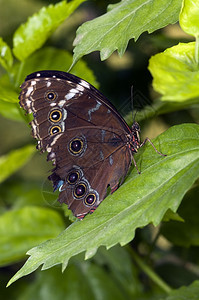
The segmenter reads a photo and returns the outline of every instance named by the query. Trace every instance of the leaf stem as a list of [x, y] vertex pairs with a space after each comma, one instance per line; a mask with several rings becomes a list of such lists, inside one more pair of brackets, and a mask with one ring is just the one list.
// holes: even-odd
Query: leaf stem
[[18, 88], [19, 86], [19, 82], [21, 75], [24, 65], [24, 61], [22, 61], [19, 66], [19, 67], [17, 75], [15, 84], [15, 88]]
[[199, 65], [199, 35], [196, 35], [195, 51], [195, 60], [198, 67]]
[[172, 291], [171, 287], [158, 276], [141, 258], [142, 257], [139, 257], [133, 249], [129, 247], [129, 251], [131, 252], [131, 255], [137, 264], [140, 268], [141, 269], [147, 274], [150, 279], [154, 282], [164, 291], [168, 294]]

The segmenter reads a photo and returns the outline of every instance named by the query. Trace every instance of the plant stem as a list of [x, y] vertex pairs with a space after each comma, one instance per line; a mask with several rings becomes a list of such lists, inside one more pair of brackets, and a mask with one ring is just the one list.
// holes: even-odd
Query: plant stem
[[129, 247], [129, 251], [131, 252], [131, 255], [137, 264], [140, 268], [141, 269], [147, 274], [150, 279], [154, 282], [164, 291], [168, 294], [172, 291], [171, 287], [165, 282], [149, 267], [136, 253], [133, 249]]
[[15, 84], [15, 88], [18, 88], [19, 86], [19, 81], [21, 74], [22, 71], [24, 66], [24, 61], [22, 61], [19, 66], [18, 72], [17, 75]]

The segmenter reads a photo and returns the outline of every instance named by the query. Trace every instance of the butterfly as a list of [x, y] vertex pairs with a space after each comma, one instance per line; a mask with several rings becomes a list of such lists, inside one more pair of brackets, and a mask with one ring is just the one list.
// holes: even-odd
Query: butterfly
[[54, 168], [51, 175], [48, 178], [53, 182], [54, 190], [60, 190], [58, 201], [61, 203], [66, 203], [69, 208], [77, 218], [82, 219], [89, 213], [92, 213], [99, 205], [107, 195], [107, 187], [110, 187], [112, 193], [121, 185], [124, 180], [133, 161], [136, 168], [138, 170], [134, 157], [134, 155], [148, 140], [154, 148], [159, 154], [164, 155], [158, 151], [147, 137], [141, 144], [140, 139], [140, 127], [138, 123], [134, 121], [131, 129], [111, 102], [89, 83], [78, 77], [68, 73], [59, 71], [48, 71], [46, 70], [33, 73], [27, 76], [24, 83], [21, 85], [20, 102], [20, 106], [28, 113], [33, 113], [33, 119], [31, 123], [33, 137], [38, 140], [37, 148], [42, 152], [47, 151], [48, 153], [47, 159], [53, 162]]

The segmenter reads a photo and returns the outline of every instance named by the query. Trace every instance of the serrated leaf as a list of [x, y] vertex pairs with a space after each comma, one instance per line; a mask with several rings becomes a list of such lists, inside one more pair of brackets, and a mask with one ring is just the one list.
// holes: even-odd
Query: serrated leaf
[[3, 67], [5, 69], [8, 71], [9, 71], [13, 63], [13, 58], [10, 47], [5, 43], [1, 37], [0, 38], [0, 63]]
[[199, 126], [194, 124], [186, 124], [184, 125], [174, 126], [157, 138], [154, 143], [157, 148], [167, 154], [167, 157], [162, 157], [158, 155], [150, 145], [148, 145], [139, 160], [135, 158], [142, 173], [138, 175], [134, 167], [133, 171], [122, 186], [112, 195], [106, 198], [103, 202], [93, 214], [88, 216], [82, 221], [77, 221], [70, 226], [61, 234], [56, 239], [50, 240], [27, 252], [31, 256], [24, 265], [9, 282], [10, 284], [19, 278], [32, 272], [43, 264], [42, 269], [46, 269], [62, 262], [64, 269], [67, 265], [68, 260], [73, 256], [86, 250], [86, 258], [90, 257], [89, 253], [93, 254], [101, 244], [109, 248], [118, 243], [124, 245], [134, 238], [135, 228], [142, 227], [150, 223], [158, 225], [165, 213], [169, 208], [175, 212], [177, 209], [184, 195], [198, 177], [199, 159]]
[[154, 89], [163, 95], [161, 99], [169, 101], [185, 101], [188, 99], [199, 98], [199, 91], [198, 87], [199, 77], [199, 71], [195, 61], [194, 55], [195, 51], [195, 41], [190, 43], [180, 43], [176, 46], [167, 49], [162, 53], [160, 53], [152, 57], [149, 62], [149, 69], [153, 77], [153, 85]]
[[191, 0], [183, 0], [182, 9], [179, 18], [180, 25], [185, 32], [196, 37], [197, 36], [199, 36], [199, 24], [198, 20], [199, 16], [199, 1]]
[[177, 213], [175, 213], [169, 209], [166, 213], [162, 221], [167, 222], [171, 220], [179, 221], [180, 222], [184, 222], [184, 219]]
[[16, 57], [20, 60], [24, 60], [35, 51], [41, 47], [56, 28], [83, 2], [86, 0], [74, 0], [68, 3], [66, 1], [62, 1], [54, 5], [49, 5], [48, 7], [44, 7], [37, 13], [30, 17], [26, 23], [21, 25], [17, 30], [14, 35], [13, 43], [14, 45], [13, 51]]
[[150, 33], [171, 23], [174, 23], [178, 21], [178, 17], [181, 5], [181, 0], [126, 0], [110, 6], [107, 13], [91, 21], [85, 23], [77, 30], [77, 34], [74, 43], [75, 47], [74, 52], [73, 66], [82, 56], [98, 50], [100, 51], [101, 59], [104, 60], [108, 58], [115, 50], [118, 50], [119, 56], [123, 55], [130, 39], [134, 38], [136, 41], [143, 32], [147, 31]]
[[16, 150], [14, 150], [7, 154], [0, 157], [0, 171], [1, 169], [0, 176], [0, 183], [2, 182], [10, 176], [25, 164], [26, 164], [29, 159], [31, 158], [35, 151], [35, 146], [31, 145], [28, 145], [24, 147]]
[[0, 264], [1, 266], [15, 262], [24, 257], [26, 252], [29, 248], [34, 246], [41, 242], [54, 237], [58, 235], [64, 227], [64, 223], [60, 215], [55, 211], [49, 208], [29, 207], [25, 207], [20, 209], [14, 210], [9, 211], [0, 216]]
[[196, 300], [198, 299], [199, 291], [199, 281], [195, 281], [190, 285], [185, 287], [185, 286], [182, 287], [176, 290], [173, 290], [168, 297], [162, 299], [167, 300]]

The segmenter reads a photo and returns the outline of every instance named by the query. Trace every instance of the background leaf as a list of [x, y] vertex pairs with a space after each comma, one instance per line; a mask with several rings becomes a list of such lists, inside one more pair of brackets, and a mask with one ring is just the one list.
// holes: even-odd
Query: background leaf
[[59, 213], [48, 208], [43, 208], [26, 206], [26, 207], [20, 209], [14, 210], [9, 211], [0, 216], [0, 265], [6, 265], [17, 261], [25, 257], [26, 252], [29, 248], [34, 246], [46, 240], [54, 237], [58, 235], [64, 228], [64, 224], [62, 219]]
[[[23, 64], [23, 67], [19, 75], [18, 73], [19, 65], [17, 65], [14, 71], [14, 75], [15, 81], [18, 81], [18, 86], [22, 84], [28, 74], [41, 70], [53, 70], [66, 71], [72, 63], [72, 56], [69, 52], [64, 50], [51, 47], [45, 47], [35, 53], [31, 56], [27, 58]], [[98, 87], [98, 84], [95, 78], [94, 73], [86, 64], [85, 62], [80, 60], [77, 64], [72, 71], [73, 74], [82, 78], [89, 82], [96, 87]]]
[[8, 119], [10, 119], [16, 121], [20, 121], [25, 120], [20, 112], [20, 108], [19, 110], [18, 104], [11, 103], [3, 101], [0, 100], [0, 114], [4, 117]]
[[167, 49], [162, 53], [160, 53], [152, 57], [149, 62], [149, 69], [153, 77], [153, 85], [154, 89], [163, 95], [161, 99], [169, 101], [185, 101], [192, 98], [194, 99], [199, 97], [198, 80], [199, 82], [199, 73], [197, 65], [194, 58], [195, 46], [195, 42], [190, 43], [180, 43], [176, 46]]
[[[36, 274], [35, 279], [31, 287], [27, 287], [21, 296], [20, 300], [27, 299], [31, 300], [36, 298], [39, 300], [50, 299], [103, 299], [105, 300], [116, 299], [120, 300], [129, 299], [133, 296], [138, 294], [139, 288], [139, 282], [137, 276], [134, 276], [131, 264], [131, 260], [129, 255], [125, 249], [118, 246], [107, 251], [103, 249], [99, 249], [95, 261], [82, 261], [82, 255], [76, 256], [71, 262], [66, 270], [62, 273], [60, 268], [56, 267]], [[127, 285], [128, 282], [129, 286], [133, 282], [134, 290]], [[82, 286], [82, 277], [84, 279], [84, 283]], [[60, 288], [56, 289], [55, 290], [55, 286]], [[105, 264], [107, 268], [103, 268]], [[130, 290], [128, 294], [128, 289]]]
[[63, 263], [63, 270], [67, 265], [69, 258], [81, 252], [86, 251], [86, 258], [93, 256], [100, 245], [105, 245], [108, 249], [117, 243], [123, 245], [129, 242], [134, 236], [135, 229], [151, 223], [158, 225], [165, 213], [169, 209], [176, 211], [184, 195], [198, 177], [199, 157], [199, 145], [198, 141], [199, 133], [199, 125], [187, 124], [186, 125], [176, 126], [170, 129], [156, 139], [155, 146], [169, 156], [165, 157], [160, 157], [149, 144], [144, 153], [137, 162], [141, 169], [142, 175], [137, 175], [135, 168], [123, 185], [112, 195], [106, 198], [93, 215], [89, 215], [82, 221], [77, 221], [70, 226], [60, 235], [56, 238], [28, 251], [31, 256], [23, 267], [15, 275], [10, 281], [9, 284], [21, 277], [32, 272], [43, 263], [43, 269], [47, 269], [59, 263]]
[[13, 51], [16, 57], [20, 60], [24, 60], [35, 51], [41, 47], [56, 28], [85, 0], [74, 0], [67, 4], [66, 1], [62, 1], [54, 5], [49, 5], [48, 7], [44, 7], [37, 13], [30, 17], [26, 23], [21, 25], [17, 30], [14, 35], [13, 43], [14, 45]]
[[75, 47], [74, 52], [73, 64], [75, 64], [82, 56], [98, 50], [100, 51], [101, 59], [104, 60], [108, 58], [115, 50], [118, 50], [119, 56], [123, 55], [130, 39], [134, 38], [136, 41], [143, 32], [147, 31], [150, 33], [171, 23], [174, 23], [178, 21], [178, 17], [181, 5], [181, 0], [170, 0], [166, 1], [162, 0], [126, 0], [110, 6], [108, 8], [108, 12], [102, 16], [85, 23], [77, 30], [77, 34], [74, 43]]
[[180, 25], [185, 32], [196, 37], [197, 36], [199, 35], [199, 25], [198, 21], [199, 11], [199, 3], [198, 1], [190, 0], [183, 0], [183, 3], [181, 12], [179, 18]]
[[13, 59], [10, 47], [5, 43], [1, 37], [0, 38], [0, 64], [7, 70], [9, 70], [11, 67], [13, 63]]
[[197, 214], [194, 213], [199, 210], [199, 205], [198, 198], [199, 190], [199, 186], [195, 186], [186, 194], [179, 208], [179, 212], [180, 216], [184, 219], [184, 222], [180, 222], [172, 221], [168, 223], [162, 225], [161, 232], [171, 243], [175, 245], [187, 247], [194, 246], [199, 246], [199, 222]]
[[0, 157], [0, 170], [1, 168], [0, 177], [0, 183], [10, 176], [25, 164], [27, 163], [27, 162], [32, 156], [35, 151], [35, 146], [31, 145], [28, 145], [24, 147], [16, 150], [12, 150], [11, 152], [5, 155]]
[[168, 297], [162, 298], [160, 299], [163, 300], [183, 300], [187, 299], [192, 300], [197, 300], [199, 293], [199, 281], [196, 281], [191, 284], [191, 285], [186, 287], [184, 286], [180, 288], [177, 290], [172, 291], [170, 295]]
[[[0, 114], [6, 118], [16, 121], [23, 121], [23, 123], [26, 118], [29, 124], [29, 115], [25, 116], [25, 112], [21, 109], [19, 105], [19, 101], [18, 97], [20, 92], [20, 84], [22, 84], [25, 79], [27, 75], [33, 72], [41, 70], [55, 70], [66, 71], [71, 64], [72, 60], [72, 55], [68, 52], [64, 50], [58, 49], [51, 47], [46, 47], [41, 50], [36, 52], [32, 56], [28, 57], [22, 65], [18, 63], [13, 66], [12, 71], [12, 76], [11, 80], [7, 74], [3, 75], [0, 79]], [[79, 61], [73, 69], [73, 74], [85, 79], [96, 87], [98, 87], [98, 84], [95, 78], [94, 74], [86, 65], [84, 61]]]

